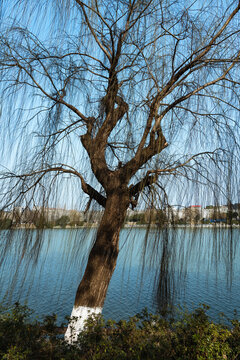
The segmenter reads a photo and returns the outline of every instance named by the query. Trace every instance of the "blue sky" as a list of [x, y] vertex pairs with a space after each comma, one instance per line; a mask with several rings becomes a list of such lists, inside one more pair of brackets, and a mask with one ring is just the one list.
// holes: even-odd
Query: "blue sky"
[[[32, 97], [30, 92], [17, 96], [12, 109], [12, 101], [8, 106], [8, 96], [2, 98], [2, 113], [3, 125], [6, 121], [5, 114], [11, 112], [11, 124], [9, 128], [10, 135], [4, 126], [1, 127], [4, 144], [2, 164], [11, 169], [15, 164], [16, 155], [24, 162], [28, 156], [33, 154], [33, 150], [38, 144], [36, 135], [39, 131], [42, 119], [41, 114], [32, 122], [26, 125], [25, 134], [21, 139], [21, 127], [29, 118], [31, 112], [16, 111], [20, 108], [29, 109], [41, 105], [42, 107], [47, 106], [46, 102], [41, 103], [39, 96]], [[51, 10], [51, 6], [44, 6], [35, 1], [30, 2], [25, 10], [30, 15], [26, 24], [26, 16], [24, 21], [20, 21], [23, 11], [12, 3], [4, 1], [2, 7], [3, 19], [7, 19], [10, 14], [12, 19], [8, 23], [15, 17], [14, 24], [28, 26], [31, 32], [36, 33], [41, 41], [57, 47], [60, 51], [69, 46], [64, 41], [64, 31], [67, 29], [77, 41], [81, 29], [75, 26], [74, 13], [70, 11], [59, 24], [56, 12]], [[213, 151], [219, 144], [213, 131], [211, 138], [209, 135], [211, 130], [210, 121], [203, 120], [209, 126], [203, 127], [201, 122], [195, 124], [195, 139], [189, 139], [189, 123], [194, 124], [187, 113], [182, 113], [183, 118], [178, 119], [177, 125], [170, 117], [166, 117], [163, 123], [167, 140], [171, 144], [168, 148], [163, 154], [173, 155], [181, 157], [186, 151], [186, 140], [192, 140], [188, 151], [190, 155], [197, 151]], [[89, 173], [89, 163], [80, 143], [79, 137], [84, 131], [79, 128], [77, 136], [71, 137], [72, 147], [65, 141], [56, 148], [56, 162], [66, 163], [77, 168], [85, 177], [87, 181], [92, 181], [92, 177]], [[199, 203], [205, 204], [212, 202], [211, 192], [206, 194], [203, 189], [196, 190], [192, 189], [186, 190], [187, 185], [185, 179], [175, 184], [171, 182], [171, 176], [169, 180], [163, 180], [164, 186], [169, 187], [171, 203], [177, 203], [181, 200], [184, 204]], [[76, 207], [81, 201], [82, 193], [76, 194], [77, 185], [72, 187], [69, 178], [65, 176], [56, 206]], [[74, 98], [69, 95], [68, 99], [74, 102], [80, 111], [91, 114], [91, 106], [88, 102], [83, 88], [76, 92]], [[133, 138], [137, 141], [139, 135], [144, 113], [140, 108], [137, 120], [132, 121]], [[205, 104], [205, 109], [201, 109], [198, 103], [192, 104], [193, 111], [207, 111], [214, 113], [220, 110], [210, 101]], [[62, 116], [62, 123], [60, 128], [72, 121], [77, 117], [69, 118], [69, 112], [65, 110]], [[89, 91], [96, 103], [100, 92], [95, 91], [93, 87], [89, 86]], [[126, 86], [124, 90], [128, 99], [138, 101], [136, 92], [135, 99], [131, 98], [131, 89]], [[212, 1], [212, 10], [214, 15], [215, 5], [223, 7], [224, 3], [220, 1]], [[194, 1], [193, 12], [200, 6], [204, 6], [204, 2]], [[139, 97], [148, 92], [144, 85], [139, 88]], [[120, 133], [119, 138], [126, 136], [126, 127], [124, 123]], [[65, 24], [68, 15], [72, 21], [68, 22], [68, 27], [59, 32], [60, 28]], [[172, 125], [176, 126], [172, 144], [170, 140]], [[91, 55], [97, 53], [97, 48], [93, 46]], [[58, 37], [52, 37], [57, 28], [58, 23]], [[231, 118], [236, 118], [237, 114], [232, 110]], [[185, 56], [182, 46], [182, 56], [179, 51], [179, 59]], [[235, 17], [235, 25], [239, 24], [239, 17]], [[121, 126], [112, 134], [113, 138]], [[230, 129], [234, 128], [229, 119]], [[3, 20], [1, 27], [3, 29], [5, 25]], [[103, 82], [98, 87], [103, 88]], [[45, 129], [45, 136], [49, 131]], [[226, 98], [229, 96], [226, 89]], [[56, 80], [57, 85], [61, 83]], [[116, 166], [117, 162], [111, 164]], [[183, 5], [188, 4], [183, 1]], [[92, 109], [96, 105], [92, 104]], [[191, 195], [194, 191], [195, 196]]]

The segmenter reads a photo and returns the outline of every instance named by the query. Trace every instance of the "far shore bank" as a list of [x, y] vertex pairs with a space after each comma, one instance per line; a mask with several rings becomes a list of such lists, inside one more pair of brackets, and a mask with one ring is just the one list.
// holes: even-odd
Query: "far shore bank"
[[[220, 228], [222, 229], [227, 228], [239, 228], [240, 224], [231, 224], [233, 225], [225, 224], [218, 224], [214, 223], [212, 224], [182, 224], [170, 225], [172, 224], [162, 226], [162, 228], [211, 228], [209, 229]], [[68, 230], [77, 229], [82, 229], [97, 228], [99, 224], [93, 223], [95, 224], [86, 224], [79, 226], [74, 226], [66, 225], [65, 227], [57, 226], [50, 227], [46, 227], [40, 230], [46, 229], [53, 230], [58, 230], [66, 229], [64, 230], [70, 229]], [[14, 230], [27, 229], [32, 230], [41, 229], [37, 228], [34, 224], [18, 224], [20, 225], [13, 226], [8, 230]], [[127, 223], [125, 224], [124, 224], [123, 228], [129, 228], [127, 229], [136, 228], [148, 228], [150, 224], [133, 224]], [[160, 228], [160, 226], [156, 224], [151, 224], [149, 228], [154, 229]]]

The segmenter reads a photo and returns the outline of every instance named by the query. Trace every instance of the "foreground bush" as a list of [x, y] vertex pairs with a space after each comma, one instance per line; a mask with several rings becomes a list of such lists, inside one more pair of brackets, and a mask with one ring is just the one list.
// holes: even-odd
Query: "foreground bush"
[[240, 324], [238, 320], [231, 321], [231, 327], [211, 322], [206, 314], [207, 308], [202, 306], [191, 313], [183, 312], [177, 319], [166, 320], [159, 316], [149, 314], [146, 310], [127, 321], [104, 321], [102, 317], [89, 319], [86, 329], [79, 337], [78, 345], [73, 346], [65, 343], [63, 338], [64, 324], [59, 328], [56, 324], [56, 315], [48, 316], [42, 321], [29, 321], [33, 313], [25, 306], [16, 304], [6, 312], [2, 308], [0, 319], [0, 358], [7, 360], [76, 359], [159, 359], [167, 360], [178, 359], [186, 360], [190, 359], [197, 360], [240, 359]]

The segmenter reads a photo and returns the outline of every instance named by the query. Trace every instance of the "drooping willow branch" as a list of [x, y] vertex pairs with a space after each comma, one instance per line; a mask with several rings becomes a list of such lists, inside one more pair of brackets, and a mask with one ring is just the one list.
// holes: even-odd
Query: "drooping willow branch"
[[166, 166], [168, 167], [162, 169], [158, 169], [148, 170], [146, 174], [139, 182], [134, 185], [130, 185], [130, 195], [133, 197], [138, 197], [141, 192], [147, 187], [151, 187], [154, 184], [158, 182], [159, 176], [164, 175], [176, 174], [179, 169], [184, 168], [192, 161], [202, 156], [210, 156], [215, 154], [219, 151], [223, 151], [223, 149], [218, 148], [211, 152], [202, 152], [194, 155], [189, 158], [185, 161], [175, 166]]
[[[82, 190], [92, 199], [96, 200], [101, 207], [105, 207], [106, 202], [106, 198], [101, 194], [85, 181], [83, 177], [78, 171], [71, 167], [63, 164], [59, 166], [51, 167], [44, 169], [27, 173], [17, 175], [19, 174], [10, 173], [6, 174], [1, 178], [10, 179], [12, 178], [17, 179], [24, 183], [28, 178], [33, 178], [38, 177], [34, 181], [24, 192], [26, 193], [35, 188], [41, 181], [45, 175], [52, 172], [57, 173], [57, 175], [62, 174], [70, 174], [76, 176], [80, 179], [81, 183]], [[21, 196], [20, 192], [18, 196]], [[16, 199], [13, 200], [16, 202]], [[7, 204], [10, 205], [12, 204]]]

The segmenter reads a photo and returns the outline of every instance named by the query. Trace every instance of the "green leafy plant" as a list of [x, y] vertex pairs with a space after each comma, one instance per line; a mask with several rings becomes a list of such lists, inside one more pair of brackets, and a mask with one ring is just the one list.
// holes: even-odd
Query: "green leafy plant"
[[27, 307], [17, 303], [9, 309], [1, 308], [0, 323], [0, 358], [4, 360], [39, 360], [43, 359], [66, 360], [76, 359], [77, 360], [97, 359], [108, 360], [136, 359], [181, 360], [218, 360], [223, 359], [240, 360], [240, 324], [237, 319], [231, 320], [231, 326], [213, 323], [207, 315], [208, 307], [203, 305], [191, 312], [184, 310], [173, 318], [166, 319], [161, 316], [149, 314], [146, 309], [128, 320], [122, 320], [118, 322], [111, 320], [105, 321], [102, 316], [94, 316], [87, 320], [85, 330], [80, 334], [77, 343], [70, 345], [64, 341], [65, 323], [58, 327], [56, 315], [47, 316], [41, 321], [33, 320], [33, 312]]

